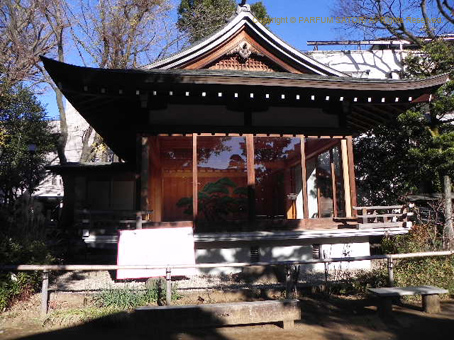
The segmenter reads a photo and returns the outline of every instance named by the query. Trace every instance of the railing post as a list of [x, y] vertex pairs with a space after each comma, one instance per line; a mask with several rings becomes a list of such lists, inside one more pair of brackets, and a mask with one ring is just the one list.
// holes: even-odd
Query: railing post
[[291, 298], [292, 290], [291, 273], [291, 267], [290, 265], [286, 265], [285, 267], [286, 283], [286, 298], [289, 299]]
[[42, 316], [46, 316], [48, 311], [48, 297], [49, 277], [49, 272], [45, 269], [42, 274], [42, 282], [41, 301], [41, 314]]
[[142, 219], [142, 212], [136, 212], [136, 229], [142, 229], [143, 222]]
[[393, 263], [393, 259], [394, 258], [390, 257], [387, 259], [388, 265], [388, 271], [389, 285], [390, 287], [394, 287], [394, 280]]
[[169, 267], [167, 268], [166, 269], [166, 303], [169, 307], [171, 304], [171, 296], [172, 292], [171, 279], [171, 268]]

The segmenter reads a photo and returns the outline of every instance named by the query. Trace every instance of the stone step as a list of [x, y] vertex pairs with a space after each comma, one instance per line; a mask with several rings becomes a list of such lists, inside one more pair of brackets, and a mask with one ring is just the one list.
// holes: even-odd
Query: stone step
[[231, 303], [191, 305], [179, 306], [147, 307], [140, 307], [135, 310], [135, 316], [143, 322], [152, 323], [156, 326], [165, 327], [198, 327], [217, 326], [240, 325], [267, 323], [280, 323], [283, 329], [292, 328], [295, 320], [301, 320], [301, 309], [299, 300], [274, 300], [270, 301], [262, 301]]

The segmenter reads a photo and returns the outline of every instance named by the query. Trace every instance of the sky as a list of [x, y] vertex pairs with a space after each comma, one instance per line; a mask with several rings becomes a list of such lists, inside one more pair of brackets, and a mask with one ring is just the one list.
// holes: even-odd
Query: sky
[[[319, 23], [309, 22], [304, 23], [304, 19], [314, 17], [324, 18], [331, 17], [331, 9], [334, 5], [335, 1], [331, 0], [262, 0], [266, 7], [270, 16], [280, 18], [278, 17], [287, 18], [287, 23], [282, 23], [278, 25], [274, 23], [270, 25], [271, 30], [281, 38], [299, 50], [311, 50], [312, 48], [307, 46], [306, 42], [312, 40], [336, 40], [340, 39], [340, 32], [336, 29], [341, 24], [331, 23], [333, 24], [318, 22]], [[292, 18], [296, 18], [296, 23], [290, 23]], [[256, 1], [249, 1], [252, 3]]]
[[[334, 5], [334, 0], [262, 0], [266, 7], [269, 15], [273, 18], [282, 18], [281, 21], [287, 21], [280, 24], [272, 23], [268, 26], [276, 35], [294, 47], [300, 50], [311, 50], [312, 46], [307, 46], [306, 42], [309, 40], [340, 40], [342, 37], [340, 31], [336, 30], [341, 25], [334, 23], [330, 24], [321, 22], [315, 23], [303, 23], [306, 18], [316, 17], [325, 18], [331, 16], [331, 9]], [[49, 119], [58, 119], [58, 111], [55, 100], [55, 94], [50, 90], [39, 96], [39, 99], [47, 109]], [[253, 4], [256, 0], [251, 0], [247, 2]], [[72, 62], [72, 58], [70, 56], [66, 58]], [[296, 20], [295, 24], [290, 22]], [[175, 19], [176, 17], [176, 9], [175, 11]]]

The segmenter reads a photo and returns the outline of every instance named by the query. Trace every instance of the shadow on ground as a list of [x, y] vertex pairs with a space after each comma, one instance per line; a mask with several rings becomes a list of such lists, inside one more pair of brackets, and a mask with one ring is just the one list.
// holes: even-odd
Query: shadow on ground
[[[153, 320], [140, 318], [135, 314], [121, 313], [95, 320], [83, 325], [29, 336], [21, 339], [81, 339], [85, 340], [105, 338], [114, 339], [227, 339], [257, 340], [261, 338], [266, 339], [286, 340], [291, 339], [400, 339], [451, 339], [454, 332], [454, 301], [442, 301], [442, 313], [434, 315], [425, 314], [417, 305], [401, 305], [395, 306], [393, 315], [384, 319], [377, 316], [375, 301], [370, 299], [355, 299], [340, 297], [317, 295], [301, 298], [302, 312], [302, 320], [297, 322], [294, 329], [284, 330], [274, 324], [253, 326], [206, 328], [191, 329], [177, 324], [159, 325]], [[209, 315], [195, 314], [192, 318], [213, 318]]]

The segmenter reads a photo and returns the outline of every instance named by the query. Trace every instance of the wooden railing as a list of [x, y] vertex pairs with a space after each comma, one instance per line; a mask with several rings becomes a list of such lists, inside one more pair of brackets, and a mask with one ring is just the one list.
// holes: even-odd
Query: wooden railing
[[358, 207], [352, 207], [357, 213], [358, 229], [392, 228], [399, 227], [407, 227], [411, 225], [408, 220], [408, 217], [414, 215], [408, 211], [407, 207], [403, 205], [396, 205], [392, 206], [380, 206]]
[[48, 311], [48, 303], [49, 295], [48, 291], [49, 285], [49, 271], [98, 271], [128, 269], [140, 269], [144, 270], [151, 269], [166, 269], [166, 302], [169, 306], [171, 302], [172, 282], [172, 270], [186, 268], [218, 268], [220, 267], [231, 268], [261, 267], [280, 266], [286, 267], [286, 291], [288, 297], [292, 290], [292, 277], [291, 266], [323, 263], [326, 265], [336, 262], [345, 262], [375, 260], [387, 260], [389, 286], [394, 287], [394, 260], [400, 259], [445, 256], [449, 256], [454, 255], [454, 251], [439, 251], [437, 252], [430, 252], [382, 255], [336, 258], [307, 260], [301, 261], [282, 261], [249, 263], [210, 263], [190, 265], [149, 266], [145, 265], [132, 266], [118, 265], [0, 265], [0, 271], [42, 271], [43, 282], [42, 280], [41, 311], [44, 316]]
[[84, 209], [82, 210], [76, 210], [76, 224], [78, 228], [84, 230], [99, 229], [104, 230], [125, 229], [141, 229], [145, 220], [148, 220], [148, 216], [153, 212], [151, 210], [147, 211], [112, 210], [90, 210]]

